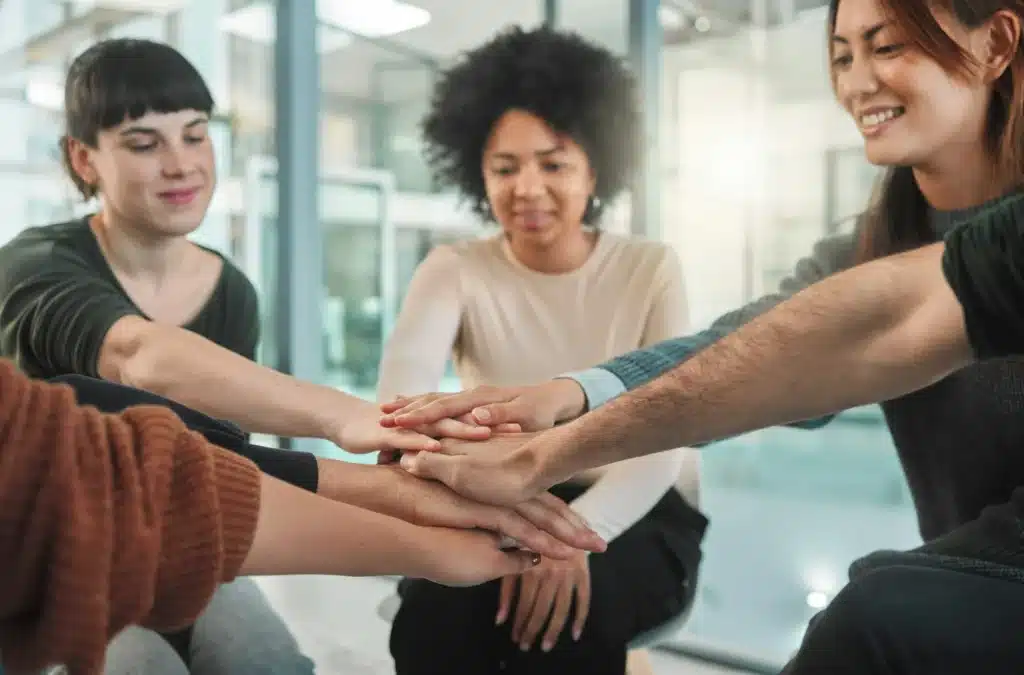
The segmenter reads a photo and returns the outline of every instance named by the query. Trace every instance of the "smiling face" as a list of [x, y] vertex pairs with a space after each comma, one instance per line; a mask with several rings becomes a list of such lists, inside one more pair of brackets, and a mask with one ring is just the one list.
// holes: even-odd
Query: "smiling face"
[[[903, 30], [892, 20], [879, 0], [841, 0], [837, 8], [831, 46], [833, 75], [839, 101], [854, 120], [863, 136], [868, 160], [877, 165], [918, 167], [936, 161], [939, 155], [959, 152], [984, 143], [986, 119], [992, 90], [985, 78], [951, 73], [913, 44]], [[982, 32], [969, 30], [947, 14], [936, 10], [935, 17], [945, 32], [963, 48], [976, 55], [981, 44]]]
[[109, 211], [121, 222], [127, 222], [155, 236], [184, 236], [199, 228], [209, 205], [216, 180], [213, 146], [208, 133], [209, 115], [193, 110], [183, 110], [170, 113], [149, 113], [99, 132], [95, 148], [74, 139], [69, 139], [69, 153], [72, 165], [77, 174], [89, 184], [98, 186], [105, 211]]
[[513, 110], [504, 114], [495, 124], [483, 154], [483, 172], [487, 198], [494, 216], [510, 239], [518, 239], [535, 246], [549, 246], [581, 231], [583, 217], [595, 186], [593, 174], [586, 154], [580, 146], [566, 136], [558, 134], [542, 119], [524, 111]]

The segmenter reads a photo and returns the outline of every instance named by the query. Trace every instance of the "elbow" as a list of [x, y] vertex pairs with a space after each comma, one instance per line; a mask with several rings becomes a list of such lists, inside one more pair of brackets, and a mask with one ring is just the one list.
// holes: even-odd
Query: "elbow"
[[899, 374], [898, 387], [888, 393], [888, 398], [904, 395], [935, 383], [957, 370], [970, 364], [973, 360], [960, 307], [954, 298], [929, 298], [910, 315], [870, 342], [865, 359], [872, 366], [865, 371], [872, 372]]
[[170, 385], [169, 373], [173, 370], [166, 365], [167, 358], [166, 341], [162, 339], [159, 331], [147, 326], [139, 330], [127, 340], [123, 340], [111, 347], [106, 369], [109, 375], [104, 375], [105, 379], [109, 379], [123, 385], [165, 396]]

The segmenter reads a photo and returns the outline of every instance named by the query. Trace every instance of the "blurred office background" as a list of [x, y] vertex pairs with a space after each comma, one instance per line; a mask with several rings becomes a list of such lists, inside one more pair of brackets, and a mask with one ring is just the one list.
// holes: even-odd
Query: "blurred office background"
[[[215, 127], [221, 186], [197, 238], [233, 257], [259, 286], [265, 321], [262, 361], [372, 399], [380, 348], [416, 265], [435, 243], [482, 233], [481, 225], [449, 194], [435, 190], [421, 156], [418, 126], [437, 67], [509, 24], [535, 25], [546, 20], [581, 33], [631, 58], [643, 83], [649, 150], [645, 173], [634, 191], [613, 209], [606, 227], [670, 241], [684, 262], [695, 327], [775, 286], [817, 238], [846, 228], [867, 200], [874, 174], [862, 159], [857, 132], [834, 103], [826, 74], [824, 0], [409, 0], [0, 0], [0, 199], [4, 204], [0, 242], [24, 228], [88, 212], [58, 169], [63, 75], [71, 58], [97, 38], [139, 36], [169, 41], [191, 59], [212, 86], [220, 109]], [[702, 498], [712, 520], [697, 610], [689, 624], [667, 647], [738, 660], [770, 670], [787, 659], [813, 613], [845, 582], [847, 563], [871, 549], [914, 545], [917, 535], [908, 493], [877, 408], [851, 411], [817, 433], [773, 429], [715, 446], [705, 452]], [[345, 457], [344, 453], [320, 443], [316, 451]]]

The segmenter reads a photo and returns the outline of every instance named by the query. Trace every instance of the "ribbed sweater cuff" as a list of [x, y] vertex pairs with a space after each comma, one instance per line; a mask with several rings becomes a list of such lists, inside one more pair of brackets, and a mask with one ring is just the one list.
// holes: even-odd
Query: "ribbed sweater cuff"
[[234, 579], [253, 541], [259, 508], [260, 473], [251, 461], [207, 443], [198, 434], [184, 433], [177, 440], [175, 473], [171, 489], [175, 493], [167, 503], [157, 597], [153, 613], [146, 622], [146, 626], [160, 630], [171, 630], [189, 625], [202, 613], [219, 584]]
[[226, 450], [215, 448], [214, 459], [220, 498], [221, 522], [224, 551], [224, 560], [221, 582], [231, 581], [237, 576], [253, 542], [260, 504], [260, 472], [252, 462]]

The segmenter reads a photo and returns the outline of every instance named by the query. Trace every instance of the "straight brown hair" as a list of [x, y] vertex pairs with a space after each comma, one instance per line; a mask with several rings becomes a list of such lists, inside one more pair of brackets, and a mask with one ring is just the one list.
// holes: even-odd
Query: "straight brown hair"
[[[880, 180], [873, 199], [861, 221], [857, 260], [861, 262], [916, 248], [936, 240], [927, 218], [928, 205], [909, 166], [887, 169]], [[1024, 0], [880, 0], [886, 11], [907, 37], [909, 43], [934, 60], [954, 76], [967, 75], [976, 65], [973, 58], [942, 27], [935, 14], [936, 7], [947, 11], [967, 28], [975, 28], [992, 18], [996, 12], [1009, 10], [1024, 18]], [[1024, 47], [1018, 47], [1018, 51], [1007, 70], [995, 84], [987, 122], [985, 144], [1001, 174], [1018, 177], [1014, 184], [1024, 183]], [[829, 52], [832, 48], [831, 37], [835, 30], [836, 17], [840, 0], [830, 0], [828, 23]]]

